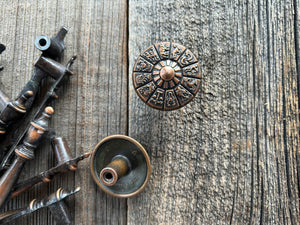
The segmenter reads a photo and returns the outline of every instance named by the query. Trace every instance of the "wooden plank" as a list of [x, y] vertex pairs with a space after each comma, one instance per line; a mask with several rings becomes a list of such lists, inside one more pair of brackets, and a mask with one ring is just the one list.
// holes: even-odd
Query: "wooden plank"
[[[32, 63], [40, 54], [34, 47], [34, 40], [36, 36], [43, 34], [51, 36], [63, 25], [69, 28], [65, 43], [66, 47], [63, 61], [65, 64], [72, 55], [77, 54], [78, 58], [73, 67], [75, 74], [64, 86], [59, 100], [54, 104], [55, 114], [51, 121], [51, 127], [56, 128], [57, 134], [66, 138], [74, 156], [91, 151], [98, 141], [107, 135], [119, 133], [126, 134], [127, 130], [127, 7], [126, 1], [73, 1], [21, 1], [15, 2], [1, 1], [0, 6], [1, 11], [0, 20], [0, 42], [7, 45], [7, 50], [2, 54], [0, 59], [5, 68], [1, 73], [1, 89], [14, 99], [32, 74]], [[47, 185], [39, 185], [28, 192], [23, 194], [9, 203], [5, 210], [18, 208], [28, 204], [31, 199], [38, 198], [51, 193], [61, 186], [65, 188], [71, 188], [75, 186], [81, 186], [81, 192], [67, 200], [71, 210], [71, 215], [75, 220], [73, 224], [126, 224], [126, 200], [115, 199], [101, 192], [92, 180], [89, 169], [89, 161], [86, 160], [80, 164], [77, 172], [56, 177], [52, 183]], [[53, 166], [55, 162], [48, 141], [37, 151], [36, 158], [25, 166], [21, 179], [25, 179]], [[42, 210], [22, 219], [10, 224], [56, 224], [48, 210]]]
[[299, 43], [295, 38], [295, 33], [300, 32], [293, 13], [299, 14], [299, 1], [200, 1], [189, 0], [185, 1], [147, 1], [129, 0], [129, 68], [130, 74], [139, 53], [152, 44], [163, 41], [172, 41], [180, 43], [192, 50], [198, 58], [202, 67], [202, 85], [201, 90], [190, 104], [179, 110], [168, 112], [158, 111], [147, 106], [139, 99], [130, 82], [129, 99], [129, 135], [140, 141], [148, 151], [151, 157], [153, 170], [150, 183], [143, 193], [136, 197], [128, 200], [128, 224], [298, 224], [300, 220], [299, 215], [299, 186], [296, 155], [299, 150], [299, 86], [296, 65], [296, 54], [299, 54], [299, 44], [295, 52], [295, 43]]

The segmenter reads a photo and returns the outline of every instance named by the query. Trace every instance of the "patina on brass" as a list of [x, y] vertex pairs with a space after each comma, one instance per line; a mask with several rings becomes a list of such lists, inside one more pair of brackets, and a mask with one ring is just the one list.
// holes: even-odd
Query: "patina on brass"
[[31, 122], [31, 125], [27, 132], [22, 144], [18, 146], [15, 150], [15, 158], [13, 162], [1, 178], [0, 181], [0, 207], [4, 206], [3, 205], [8, 199], [14, 184], [16, 183], [20, 175], [22, 169], [26, 161], [34, 158], [34, 151], [43, 140], [44, 134], [48, 132], [48, 126], [49, 120], [54, 112], [53, 107], [46, 107], [43, 113], [40, 117], [35, 120]]
[[64, 43], [64, 39], [68, 31], [66, 27], [62, 27], [54, 37], [50, 38], [44, 35], [42, 35], [38, 36], [35, 40], [35, 47], [41, 51], [43, 56], [45, 56], [50, 57], [54, 59], [59, 58], [61, 57], [65, 47]]
[[[50, 38], [46, 36], [42, 35], [37, 37], [35, 41], [35, 45], [42, 53], [41, 57], [37, 61], [34, 66], [34, 70], [32, 76], [25, 86], [21, 91], [17, 98], [14, 102], [10, 101], [8, 97], [0, 90], [0, 135], [5, 134], [8, 127], [11, 124], [22, 118], [23, 116], [31, 107], [41, 82], [45, 77], [49, 76], [57, 80], [60, 78], [60, 74], [64, 68], [64, 67], [54, 60], [58, 60], [62, 57], [65, 46], [64, 45], [64, 39], [67, 33], [67, 29], [63, 26], [54, 37]], [[0, 43], [0, 54], [5, 50], [5, 46]], [[4, 67], [0, 66], [0, 70]], [[68, 74], [71, 74], [70, 70]]]
[[28, 91], [19, 97], [14, 101], [10, 101], [8, 97], [0, 90], [0, 136], [6, 133], [6, 130], [9, 125], [24, 116], [26, 112], [26, 108], [25, 105], [28, 99], [32, 96], [33, 96], [33, 92], [32, 91]]
[[128, 159], [123, 156], [117, 155], [119, 156], [114, 157], [113, 161], [109, 163], [106, 167], [102, 169], [99, 176], [101, 181], [107, 186], [111, 186], [115, 185], [117, 181], [121, 178], [127, 173], [129, 168], [129, 164]]
[[126, 198], [134, 196], [141, 192], [146, 186], [150, 178], [151, 166], [149, 157], [146, 151], [136, 140], [124, 135], [113, 135], [107, 137], [100, 141], [94, 149], [91, 158], [90, 166], [92, 175], [94, 180], [101, 189], [110, 195], [121, 198]]
[[[63, 55], [63, 52], [65, 47], [64, 43], [64, 39], [67, 33], [67, 29], [63, 26], [57, 33], [55, 36], [50, 38], [46, 36], [42, 35], [37, 37], [35, 41], [35, 47], [41, 51], [42, 52], [41, 56], [44, 57], [50, 58], [56, 61], [60, 61]], [[47, 73], [39, 67], [36, 66], [38, 65], [34, 65], [33, 75], [32, 76], [23, 89], [20, 93], [19, 96], [23, 95], [23, 94], [29, 90], [33, 92], [33, 96], [30, 99], [26, 105], [26, 107], [27, 111], [31, 107], [42, 80], [48, 76], [50, 76], [54, 78], [54, 79], [58, 79], [56, 77], [51, 75], [52, 74]]]
[[66, 140], [64, 139], [66, 138], [58, 137], [53, 137], [51, 141], [53, 151], [55, 156], [57, 160], [57, 165], [48, 170], [41, 173], [36, 176], [30, 178], [26, 180], [20, 182], [13, 187], [11, 198], [13, 198], [22, 193], [26, 191], [35, 185], [41, 182], [46, 183], [51, 181], [55, 175], [64, 173], [69, 171], [73, 171], [77, 169], [78, 162], [88, 157], [89, 157], [90, 153], [86, 153], [78, 157], [74, 158], [73, 158], [70, 150]]
[[[76, 58], [76, 56], [73, 56], [69, 61], [66, 66], [63, 65], [49, 58], [41, 56], [36, 62], [35, 65], [37, 68], [41, 68], [44, 74], [45, 73], [50, 75], [55, 78], [55, 82], [53, 83], [48, 91], [44, 97], [36, 112], [33, 117], [34, 120], [41, 112], [47, 103], [48, 105], [51, 100], [59, 98], [58, 97], [56, 93], [56, 92], [59, 86], [66, 76], [72, 75], [73, 73], [70, 69]], [[12, 156], [15, 149], [20, 142], [21, 142], [30, 126], [30, 124], [19, 136], [16, 141], [12, 144], [9, 150], [0, 164], [0, 171], [4, 170], [9, 161]]]
[[31, 201], [27, 207], [15, 210], [10, 211], [0, 214], [0, 224], [5, 224], [18, 218], [24, 215], [27, 215], [40, 209], [45, 208], [49, 208], [56, 221], [56, 224], [61, 225], [67, 225], [71, 223], [71, 219], [69, 211], [67, 206], [64, 201], [64, 199], [80, 191], [80, 187], [78, 187], [73, 190], [67, 191], [69, 190], [64, 190], [63, 188], [59, 188], [57, 191], [46, 197], [40, 200], [34, 199]]
[[136, 91], [140, 98], [148, 105], [154, 108], [162, 110], [172, 110], [177, 109], [186, 105], [194, 98], [200, 87], [200, 81], [201, 77], [200, 66], [197, 59], [191, 51], [185, 47], [179, 44], [170, 42], [162, 42], [150, 46], [146, 50], [141, 53], [136, 62], [133, 69], [133, 84]]
[[[22, 117], [26, 113], [26, 109], [25, 105], [28, 99], [33, 96], [33, 92], [30, 90], [28, 90], [19, 96], [15, 101], [11, 101], [7, 95], [2, 91], [0, 89], [0, 136], [6, 133], [6, 130], [9, 125]], [[2, 44], [0, 44], [0, 54], [4, 51], [6, 47]], [[3, 66], [0, 66], [0, 72], [3, 68]]]

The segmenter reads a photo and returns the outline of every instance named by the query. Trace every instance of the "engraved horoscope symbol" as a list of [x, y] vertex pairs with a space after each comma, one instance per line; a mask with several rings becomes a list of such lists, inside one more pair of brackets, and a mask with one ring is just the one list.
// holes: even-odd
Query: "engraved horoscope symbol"
[[140, 59], [140, 61], [138, 63], [136, 67], [137, 67], [138, 71], [151, 71], [152, 67], [151, 64], [150, 64], [143, 59]]
[[159, 48], [160, 54], [162, 57], [167, 58], [169, 55], [169, 47], [165, 44], [161, 43], [163, 44], [160, 44]]
[[187, 65], [192, 62], [194, 61], [193, 56], [193, 55], [188, 52], [186, 52], [180, 59], [181, 66], [182, 65]]
[[139, 85], [147, 83], [150, 81], [151, 81], [151, 75], [147, 75], [149, 76], [142, 74], [138, 75], [136, 77], [136, 83]]
[[168, 107], [177, 105], [175, 98], [175, 96], [173, 92], [167, 92], [166, 95], [166, 103]]
[[183, 82], [185, 85], [186, 86], [191, 90], [194, 91], [197, 89], [198, 84], [197, 80], [189, 78], [185, 78]]
[[191, 76], [195, 76], [193, 75], [198, 74], [199, 71], [198, 64], [194, 64], [196, 65], [193, 65], [189, 67], [185, 68], [185, 71], [186, 75]]
[[177, 59], [177, 57], [179, 57], [182, 52], [182, 51], [177, 45], [173, 45], [174, 47], [174, 49], [171, 54], [173, 55], [171, 56], [175, 59]]
[[163, 92], [162, 92], [158, 90], [153, 96], [154, 97], [150, 100], [157, 105], [162, 105], [163, 103]]
[[143, 54], [150, 60], [150, 61], [155, 62], [159, 60], [158, 56], [156, 55], [153, 49], [149, 49], [148, 51]]
[[178, 96], [184, 99], [187, 98], [189, 98], [189, 95], [187, 91], [179, 87], [178, 88], [178, 89], [176, 93], [177, 95]]
[[144, 96], [148, 96], [153, 92], [155, 88], [153, 84], [149, 84], [151, 85], [144, 86], [144, 87], [140, 89], [140, 93]]

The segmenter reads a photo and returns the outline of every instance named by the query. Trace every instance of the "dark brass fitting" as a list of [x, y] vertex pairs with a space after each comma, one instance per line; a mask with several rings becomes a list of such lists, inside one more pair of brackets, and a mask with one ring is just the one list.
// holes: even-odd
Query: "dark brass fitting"
[[[54, 60], [58, 61], [62, 58], [64, 49], [64, 39], [68, 30], [64, 27], [62, 27], [54, 37], [50, 38], [47, 37], [42, 35], [43, 36], [38, 36], [35, 41], [35, 45], [41, 52], [42, 50], [42, 56], [50, 58]], [[36, 95], [39, 87], [42, 80], [48, 76], [50, 74], [45, 73], [42, 69], [35, 66], [34, 65], [34, 69], [32, 77], [30, 79], [22, 90], [19, 95], [21, 96], [22, 95], [29, 90], [33, 91], [33, 95], [27, 103], [26, 105], [26, 109], [32, 108], [31, 107]], [[55, 76], [51, 76], [54, 78], [55, 80]]]
[[140, 54], [133, 68], [133, 72], [132, 76], [133, 80], [133, 85], [139, 97], [148, 105], [154, 108], [162, 110], [174, 110], [182, 107], [189, 103], [194, 98], [200, 87], [201, 81], [200, 82], [201, 76], [200, 65], [194, 54], [188, 49], [180, 44], [169, 42], [161, 42], [150, 46]]
[[71, 219], [69, 211], [67, 206], [64, 201], [64, 199], [80, 191], [80, 187], [78, 187], [74, 189], [69, 191], [62, 188], [60, 188], [55, 192], [48, 196], [47, 196], [40, 200], [34, 199], [30, 202], [28, 206], [25, 207], [20, 209], [14, 210], [0, 214], [0, 224], [5, 224], [14, 220], [22, 216], [27, 215], [33, 212], [43, 208], [49, 208], [51, 212], [55, 219], [57, 225], [58, 224], [63, 225], [67, 225], [71, 223]]
[[[1, 44], [0, 45], [0, 54], [6, 49], [5, 45]], [[3, 70], [3, 66], [1, 64], [0, 67], [0, 71]]]
[[5, 133], [8, 126], [12, 123], [23, 117], [26, 112], [26, 108], [25, 105], [28, 99], [33, 95], [33, 91], [28, 91], [26, 92], [14, 101], [10, 101], [8, 97], [0, 90], [0, 135], [1, 135]]
[[49, 120], [54, 112], [54, 109], [51, 107], [46, 107], [44, 111], [41, 116], [37, 119], [31, 122], [31, 125], [27, 132], [22, 144], [15, 149], [15, 153], [16, 157], [10, 166], [3, 175], [0, 179], [0, 209], [8, 199], [14, 184], [16, 183], [19, 177], [25, 162], [29, 160], [34, 158], [34, 151], [42, 141], [45, 133], [49, 130], [48, 126]]
[[43, 35], [39, 36], [35, 39], [35, 47], [41, 51], [42, 51], [42, 55], [45, 56], [50, 57], [55, 59], [56, 58], [61, 56], [63, 52], [65, 47], [64, 43], [64, 39], [68, 31], [66, 27], [62, 27], [56, 35], [57, 36], [55, 36], [51, 38], [48, 37]]
[[126, 198], [134, 196], [141, 192], [146, 186], [150, 178], [151, 166], [149, 157], [146, 151], [136, 140], [124, 135], [113, 135], [105, 138], [98, 143], [94, 149], [91, 158], [90, 166], [91, 168], [91, 173], [96, 184], [105, 192], [115, 197]]
[[106, 167], [102, 169], [99, 176], [101, 181], [107, 186], [111, 186], [115, 185], [117, 181], [125, 175], [128, 171], [130, 163], [129, 163], [127, 158], [123, 157], [125, 156], [117, 155], [119, 156], [114, 157], [113, 161], [109, 163]]
[[69, 66], [65, 66], [61, 64], [50, 58], [49, 58], [42, 56], [35, 62], [35, 66], [37, 67], [56, 80], [57, 80], [64, 74], [73, 75], [73, 73], [69, 70]]
[[[56, 137], [51, 140], [52, 147], [53, 151], [58, 163], [58, 165], [60, 165], [70, 161], [73, 159], [70, 149], [67, 142], [65, 138], [61, 137]], [[73, 171], [77, 169], [77, 163], [73, 163], [75, 164], [66, 165], [66, 171], [71, 170]]]
[[69, 148], [66, 140], [62, 137], [53, 137], [51, 140], [52, 148], [54, 152], [55, 156], [57, 160], [58, 161], [56, 166], [51, 168], [50, 169], [39, 174], [26, 180], [24, 180], [15, 185], [12, 191], [13, 192], [11, 196], [11, 198], [13, 198], [29, 189], [33, 186], [41, 182], [42, 182], [46, 183], [51, 181], [55, 175], [64, 173], [69, 171], [73, 171], [77, 169], [78, 162], [88, 157], [89, 157], [90, 153], [86, 153], [82, 155], [75, 158], [73, 158], [71, 152]]

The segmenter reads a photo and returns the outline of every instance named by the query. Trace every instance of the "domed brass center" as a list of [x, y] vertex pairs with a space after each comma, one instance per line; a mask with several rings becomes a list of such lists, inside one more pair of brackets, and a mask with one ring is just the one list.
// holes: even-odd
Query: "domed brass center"
[[160, 71], [160, 77], [165, 81], [169, 81], [173, 79], [175, 74], [175, 72], [173, 68], [169, 66], [167, 66], [163, 67]]

